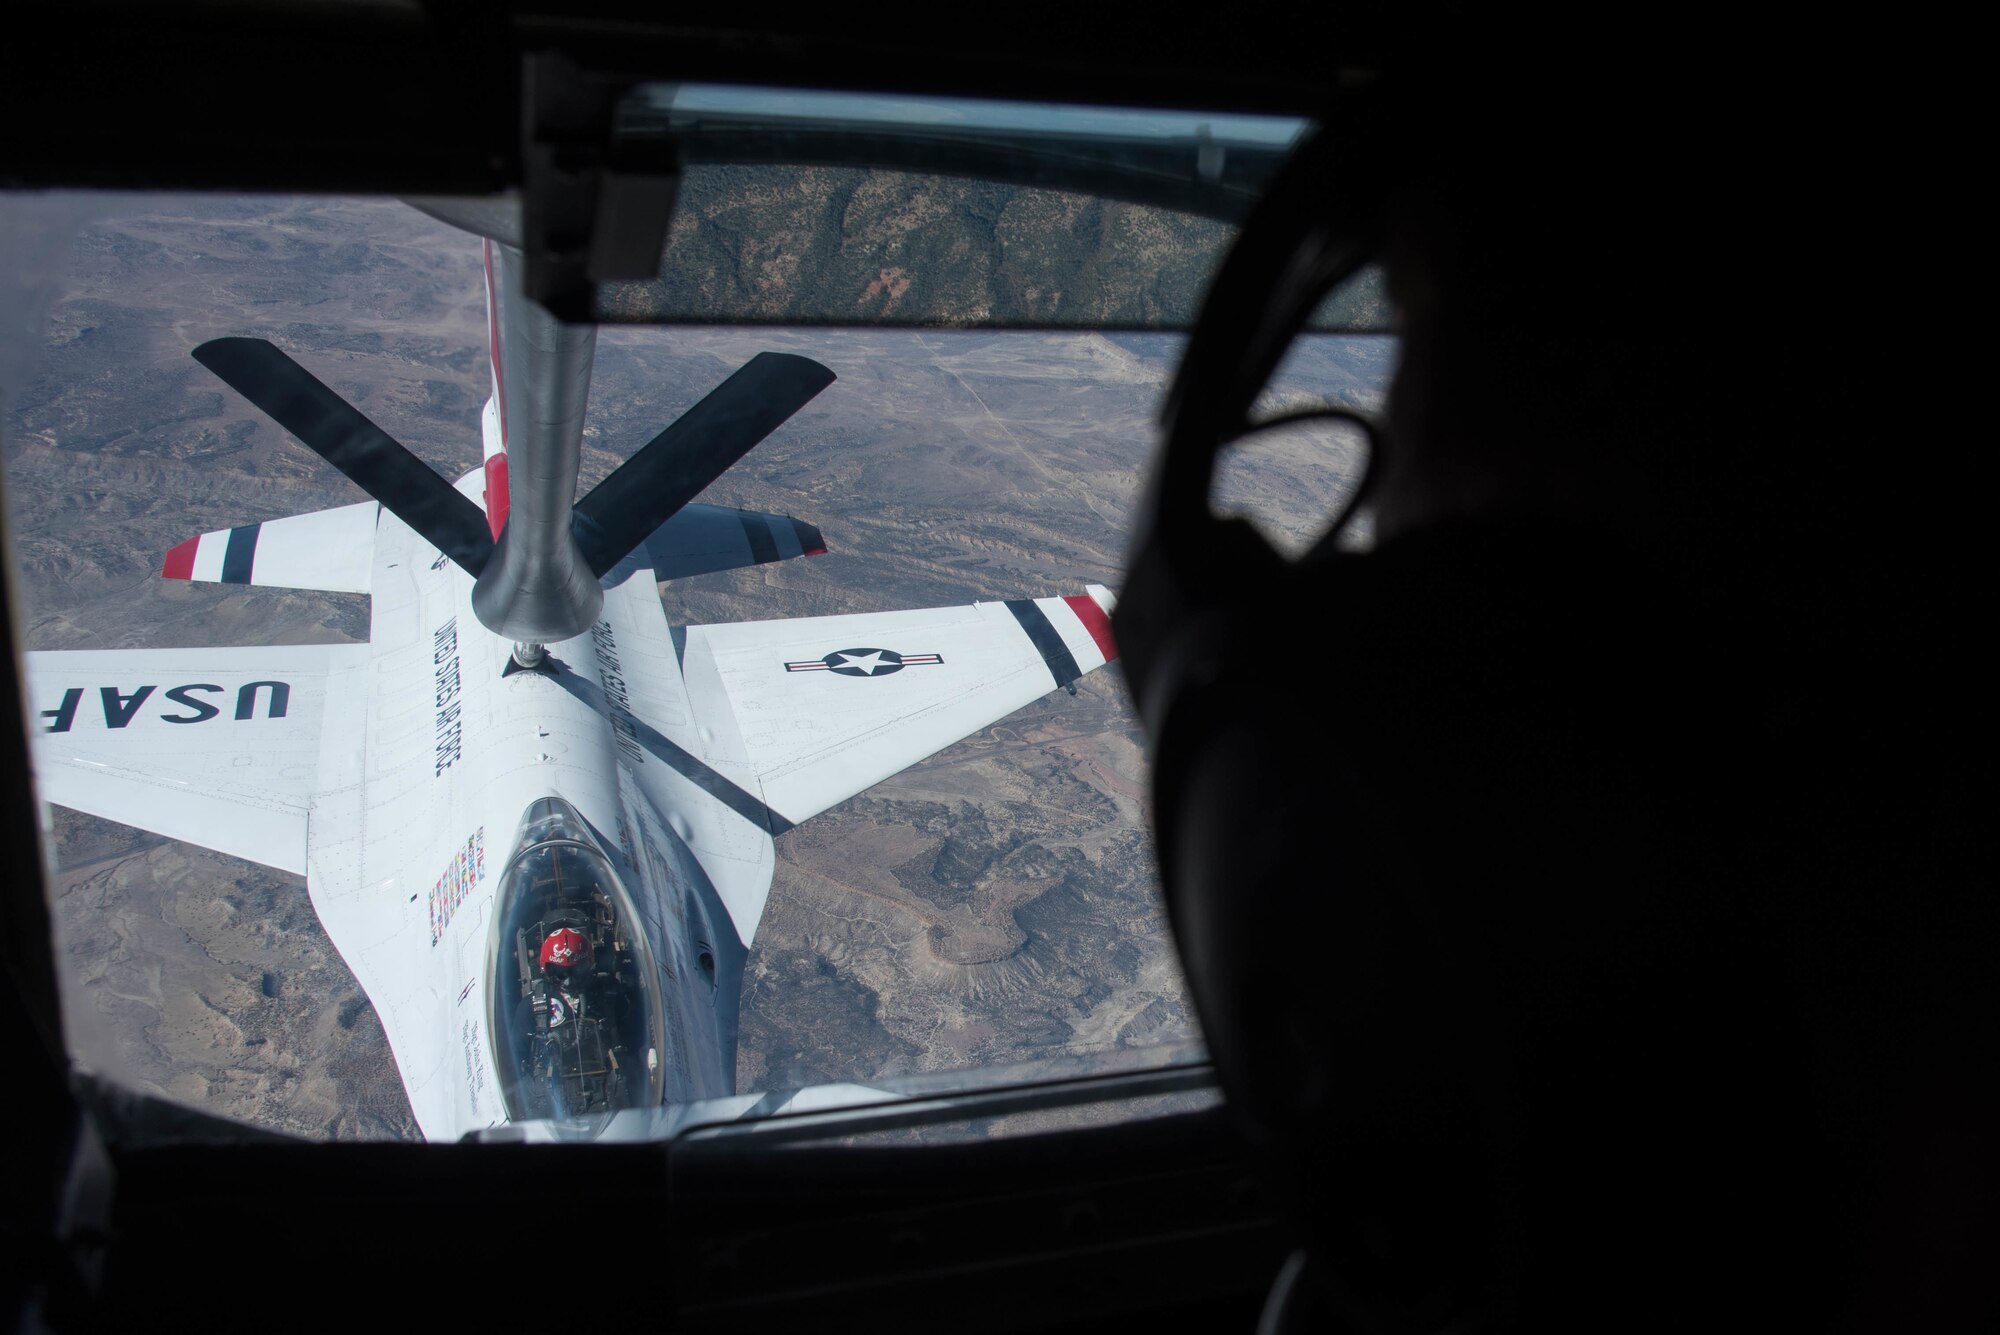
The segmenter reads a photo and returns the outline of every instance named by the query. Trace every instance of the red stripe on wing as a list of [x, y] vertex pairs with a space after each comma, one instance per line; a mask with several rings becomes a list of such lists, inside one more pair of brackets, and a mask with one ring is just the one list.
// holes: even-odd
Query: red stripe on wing
[[198, 536], [186, 540], [172, 548], [165, 556], [161, 573], [164, 578], [179, 579], [191, 579], [192, 570], [200, 540]]
[[1092, 597], [1085, 595], [1067, 595], [1062, 599], [1068, 605], [1091, 636], [1105, 661], [1109, 662], [1117, 659], [1117, 651], [1108, 617]]

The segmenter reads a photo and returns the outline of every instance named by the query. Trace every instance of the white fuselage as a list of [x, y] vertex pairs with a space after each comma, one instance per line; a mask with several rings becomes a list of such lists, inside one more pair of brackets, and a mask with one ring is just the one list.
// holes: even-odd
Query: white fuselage
[[607, 590], [602, 614], [590, 633], [549, 646], [556, 673], [505, 672], [513, 645], [485, 630], [470, 611], [472, 578], [384, 510], [375, 542], [371, 643], [366, 665], [332, 684], [322, 742], [322, 784], [308, 820], [307, 878], [316, 911], [381, 1014], [418, 1123], [431, 1139], [450, 1139], [509, 1119], [495, 1065], [505, 1060], [494, 1019], [517, 999], [493, 996], [502, 941], [493, 899], [531, 805], [558, 797], [588, 821], [638, 911], [665, 1009], [664, 1096], [671, 1101], [726, 1095], [734, 1091], [735, 1014], [743, 948], [721, 892], [763, 896], [774, 860], [769, 827], [711, 794], [720, 779], [698, 759], [712, 737], [696, 727], [655, 581], [642, 566]]

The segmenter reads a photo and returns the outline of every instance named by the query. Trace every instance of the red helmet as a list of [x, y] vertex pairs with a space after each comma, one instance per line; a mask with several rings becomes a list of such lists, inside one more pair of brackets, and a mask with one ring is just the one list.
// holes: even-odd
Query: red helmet
[[560, 970], [586, 966], [590, 963], [592, 953], [589, 941], [583, 934], [569, 927], [563, 927], [550, 932], [541, 945], [538, 964], [545, 972], [553, 968]]

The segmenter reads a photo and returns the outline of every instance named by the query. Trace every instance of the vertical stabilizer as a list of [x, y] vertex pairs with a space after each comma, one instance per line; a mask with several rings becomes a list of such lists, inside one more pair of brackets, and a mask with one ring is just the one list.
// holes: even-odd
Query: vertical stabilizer
[[509, 508], [506, 444], [505, 389], [501, 356], [500, 314], [495, 285], [493, 242], [489, 238], [483, 242], [484, 268], [491, 395], [482, 414], [482, 433], [485, 507], [490, 531], [496, 542], [505, 526]]

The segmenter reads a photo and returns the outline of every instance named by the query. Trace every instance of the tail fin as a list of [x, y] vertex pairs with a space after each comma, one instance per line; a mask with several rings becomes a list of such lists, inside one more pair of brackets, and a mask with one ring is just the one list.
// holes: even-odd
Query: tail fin
[[483, 245], [484, 267], [492, 393], [482, 415], [482, 436], [484, 463], [486, 517], [493, 540], [498, 543], [509, 513], [508, 464], [506, 445], [505, 381], [500, 348], [500, 311], [495, 287], [493, 241], [487, 238]]

